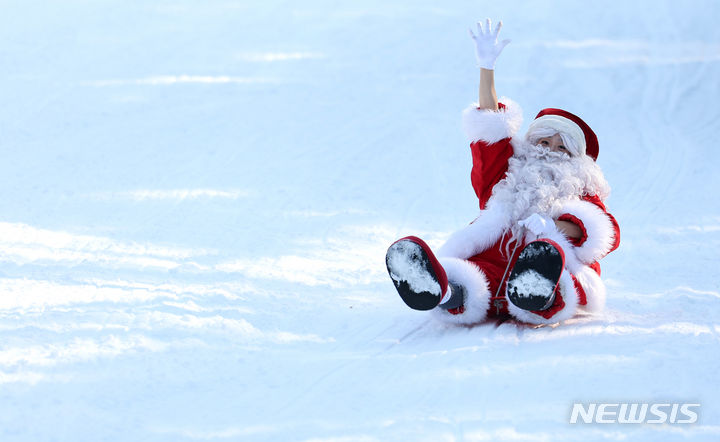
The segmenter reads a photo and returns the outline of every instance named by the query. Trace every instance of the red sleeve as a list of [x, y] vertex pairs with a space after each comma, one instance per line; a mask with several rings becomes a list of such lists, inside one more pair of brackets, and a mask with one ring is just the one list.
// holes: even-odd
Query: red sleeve
[[590, 202], [594, 204], [604, 211], [606, 215], [610, 220], [613, 226], [614, 234], [614, 242], [609, 252], [609, 253], [615, 250], [619, 247], [620, 241], [620, 230], [619, 225], [617, 221], [613, 215], [608, 212], [604, 204], [600, 198], [596, 195], [584, 195], [582, 199], [586, 201]]
[[579, 227], [582, 233], [580, 238], [576, 238], [568, 237], [568, 239], [573, 246], [579, 247], [583, 245], [586, 241], [588, 237], [588, 233], [582, 220], [571, 214], [564, 214], [557, 218], [560, 221], [564, 221], [572, 223]]
[[493, 188], [505, 175], [508, 169], [508, 161], [514, 152], [509, 138], [505, 138], [495, 143], [489, 144], [481, 140], [472, 143], [471, 148], [473, 164], [471, 174], [471, 181], [475, 192], [479, 200], [480, 209], [484, 209], [492, 193]]

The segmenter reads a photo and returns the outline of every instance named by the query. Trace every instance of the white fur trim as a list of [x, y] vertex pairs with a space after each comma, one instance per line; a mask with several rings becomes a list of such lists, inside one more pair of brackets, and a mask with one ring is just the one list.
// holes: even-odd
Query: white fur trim
[[463, 259], [467, 259], [478, 254], [494, 244], [505, 233], [504, 226], [509, 224], [509, 216], [499, 204], [489, 204], [471, 224], [453, 233], [442, 247], [438, 249], [436, 255], [440, 257], [451, 257]]
[[564, 271], [560, 277], [559, 286], [562, 297], [565, 303], [565, 307], [561, 310], [555, 313], [551, 318], [547, 319], [541, 316], [526, 310], [521, 309], [510, 302], [507, 303], [509, 312], [512, 316], [524, 322], [532, 324], [553, 324], [573, 317], [577, 311], [578, 303], [578, 295], [571, 277], [567, 271]]
[[587, 233], [587, 240], [579, 247], [574, 247], [577, 258], [584, 263], [589, 264], [598, 260], [609, 253], [615, 241], [615, 231], [612, 223], [606, 213], [594, 204], [586, 201], [579, 200], [569, 202], [562, 207], [562, 213], [572, 215], [579, 219], [583, 224]]
[[604, 309], [606, 300], [606, 288], [599, 275], [592, 269], [590, 267], [584, 266], [581, 270], [575, 273], [574, 275], [583, 289], [586, 295], [587, 303], [585, 306], [578, 306], [583, 310], [588, 312], [595, 313], [600, 312]]
[[528, 134], [532, 133], [536, 129], [540, 127], [547, 127], [567, 134], [574, 139], [577, 145], [579, 152], [571, 152], [576, 156], [579, 154], [585, 154], [586, 150], [586, 142], [584, 133], [580, 127], [573, 121], [559, 115], [544, 115], [538, 118], [537, 118], [529, 125]]
[[479, 110], [476, 102], [463, 111], [462, 116], [463, 130], [469, 140], [473, 142], [480, 140], [490, 144], [515, 135], [522, 124], [522, 109], [515, 102], [503, 96], [500, 100], [506, 107], [504, 110], [495, 111], [487, 110]]
[[447, 274], [449, 281], [464, 287], [466, 291], [466, 296], [464, 304], [465, 310], [462, 314], [453, 315], [441, 307], [437, 307], [431, 311], [434, 317], [440, 321], [451, 324], [468, 325], [482, 322], [486, 317], [489, 308], [491, 295], [488, 286], [487, 278], [481, 270], [471, 262], [454, 258], [440, 258], [439, 260]]

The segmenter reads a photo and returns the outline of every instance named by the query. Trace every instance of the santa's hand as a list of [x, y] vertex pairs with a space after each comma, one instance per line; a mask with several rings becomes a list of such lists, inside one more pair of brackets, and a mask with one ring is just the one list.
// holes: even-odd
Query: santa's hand
[[504, 48], [511, 41], [506, 39], [498, 44], [497, 38], [502, 25], [502, 21], [498, 22], [495, 31], [492, 32], [491, 21], [488, 17], [486, 24], [487, 29], [485, 31], [481, 22], [477, 22], [477, 36], [473, 33], [472, 29], [469, 30], [470, 34], [476, 45], [476, 58], [479, 67], [490, 70], [494, 70], [496, 61], [498, 57]]
[[538, 236], [551, 232], [551, 229], [555, 227], [554, 221], [548, 217], [535, 213], [517, 223], [526, 228], [534, 234]]

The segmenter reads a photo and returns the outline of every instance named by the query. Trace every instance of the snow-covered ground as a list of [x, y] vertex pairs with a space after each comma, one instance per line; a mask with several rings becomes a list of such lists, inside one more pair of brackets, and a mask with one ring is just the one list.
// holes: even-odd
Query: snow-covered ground
[[[717, 269], [720, 256], [720, 142], [720, 3], [713, 1], [487, 2], [278, 0], [46, 1], [14, 0], [1, 2], [0, 31], [0, 441], [387, 440], [720, 440], [720, 280]], [[382, 261], [388, 244], [404, 234], [421, 235], [434, 245], [475, 216], [477, 204], [469, 182], [470, 153], [460, 129], [460, 111], [476, 97], [477, 72], [467, 28], [486, 16], [504, 19], [503, 37], [512, 39], [497, 65], [497, 89], [524, 105], [526, 121], [541, 107], [561, 107], [580, 113], [600, 135], [600, 162], [614, 190], [608, 204], [622, 225], [622, 247], [603, 261], [603, 274], [609, 288], [607, 313], [535, 329], [510, 322], [449, 329], [405, 307], [395, 293]], [[699, 403], [699, 421], [691, 425], [569, 424], [575, 402]]]

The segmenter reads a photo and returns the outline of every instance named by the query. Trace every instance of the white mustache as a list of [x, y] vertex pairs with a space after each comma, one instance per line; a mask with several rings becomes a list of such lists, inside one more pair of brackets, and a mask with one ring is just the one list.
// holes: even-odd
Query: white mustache
[[529, 152], [537, 153], [537, 155], [530, 155], [534, 158], [538, 159], [561, 160], [565, 160], [570, 158], [570, 155], [562, 152], [557, 152], [553, 151], [548, 147], [537, 144], [538, 145], [533, 145], [534, 149]]

